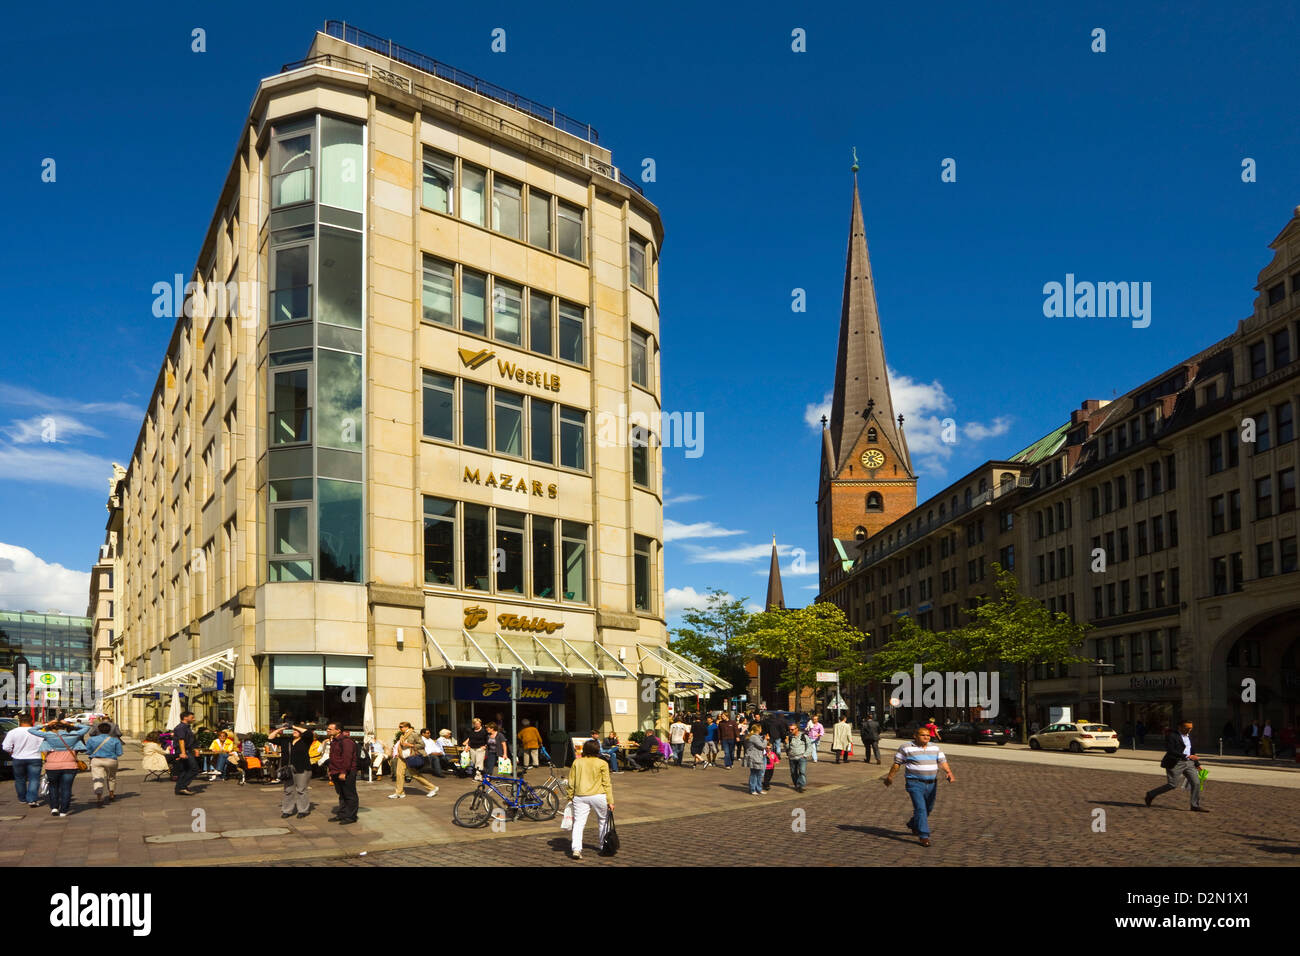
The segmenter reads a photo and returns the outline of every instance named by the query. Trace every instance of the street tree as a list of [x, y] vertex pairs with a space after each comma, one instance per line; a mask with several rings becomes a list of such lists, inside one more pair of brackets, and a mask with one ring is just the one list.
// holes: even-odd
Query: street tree
[[749, 682], [745, 664], [749, 643], [745, 635], [750, 626], [753, 615], [745, 609], [746, 597], [736, 598], [717, 588], [709, 588], [702, 607], [687, 608], [682, 615], [683, 625], [671, 630], [670, 649], [715, 674], [731, 684], [733, 689], [746, 687]]
[[814, 687], [817, 671], [839, 671], [841, 684], [860, 679], [861, 664], [856, 648], [868, 636], [851, 625], [842, 610], [830, 602], [818, 602], [802, 608], [770, 611], [754, 615], [745, 636], [753, 654], [783, 662], [784, 668], [777, 689], [796, 692], [796, 701], [804, 688]]

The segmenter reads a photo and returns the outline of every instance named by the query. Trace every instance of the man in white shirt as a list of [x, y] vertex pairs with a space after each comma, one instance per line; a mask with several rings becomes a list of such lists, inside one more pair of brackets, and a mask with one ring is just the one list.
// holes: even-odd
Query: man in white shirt
[[428, 728], [423, 728], [421, 732], [425, 755], [425, 762], [427, 767], [434, 776], [441, 778], [445, 776], [442, 765], [443, 753], [443, 745], [441, 739], [432, 735], [432, 731]]
[[43, 740], [35, 734], [29, 732], [33, 722], [29, 716], [19, 716], [19, 725], [6, 734], [2, 744], [3, 750], [12, 756], [15, 786], [19, 801], [33, 808], [39, 806], [39, 787], [42, 765], [40, 750]]
[[690, 730], [689, 726], [681, 722], [680, 718], [675, 718], [669, 729], [669, 741], [675, 757], [676, 764], [681, 767], [686, 737]]
[[1200, 805], [1200, 757], [1196, 752], [1192, 737], [1193, 722], [1183, 721], [1178, 730], [1171, 730], [1166, 736], [1166, 752], [1159, 764], [1167, 773], [1167, 783], [1147, 792], [1144, 803], [1150, 808], [1155, 797], [1183, 786], [1190, 789], [1190, 809], [1194, 812], [1209, 812]]

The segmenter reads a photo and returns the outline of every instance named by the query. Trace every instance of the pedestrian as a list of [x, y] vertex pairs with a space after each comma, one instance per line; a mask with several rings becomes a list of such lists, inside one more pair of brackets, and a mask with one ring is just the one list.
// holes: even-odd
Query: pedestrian
[[609, 814], [613, 807], [612, 781], [607, 763], [600, 755], [600, 743], [594, 738], [583, 743], [581, 754], [573, 763], [566, 784], [573, 806], [573, 821], [571, 841], [571, 855], [574, 860], [581, 860], [583, 845], [583, 833], [589, 814], [594, 810], [599, 821], [597, 845], [603, 844], [609, 820]]
[[835, 763], [849, 762], [849, 751], [851, 747], [851, 728], [845, 713], [841, 711], [839, 719], [833, 727], [832, 738], [832, 749], [836, 756]]
[[933, 716], [932, 715], [924, 726], [930, 734], [932, 740], [938, 742], [942, 739], [937, 725]]
[[112, 735], [112, 724], [105, 720], [97, 726], [95, 735], [87, 737], [85, 743], [90, 765], [92, 784], [96, 799], [97, 806], [102, 806], [106, 790], [108, 802], [113, 802], [115, 795], [116, 778], [119, 761], [123, 752], [122, 742], [119, 738]]
[[198, 773], [198, 768], [196, 740], [192, 727], [195, 717], [192, 711], [186, 710], [181, 713], [180, 723], [173, 729], [173, 743], [175, 756], [176, 780], [174, 792], [178, 795], [192, 796], [196, 793], [188, 788]]
[[[420, 777], [418, 771], [423, 765], [424, 746], [420, 737], [409, 722], [401, 721], [398, 728], [398, 737], [394, 744], [392, 757], [395, 792], [389, 795], [389, 799], [400, 799], [405, 797], [404, 789], [408, 772], [413, 771], [410, 782], [417, 783], [426, 789], [426, 797], [433, 797], [439, 792], [439, 788]], [[492, 761], [495, 770], [495, 756]], [[488, 726], [495, 730], [494, 724]]]
[[825, 726], [821, 723], [819, 714], [814, 714], [805, 727], [805, 732], [809, 739], [811, 746], [810, 756], [813, 762], [817, 762], [818, 758], [818, 747], [820, 739], [825, 735]]
[[704, 749], [707, 739], [707, 724], [697, 713], [690, 727], [689, 740], [692, 759], [692, 769], [696, 769], [702, 761]]
[[[281, 807], [281, 818], [286, 819], [296, 814], [299, 819], [306, 818], [310, 810], [309, 786], [312, 774], [312, 748], [317, 742], [314, 734], [309, 728], [293, 725], [289, 730], [291, 737], [282, 759], [291, 772], [283, 781], [284, 786]], [[268, 740], [283, 736], [286, 728], [277, 726], [268, 736]]]
[[750, 770], [749, 791], [750, 795], [763, 795], [763, 779], [766, 768], [766, 756], [768, 748], [760, 728], [753, 727], [745, 740], [745, 748], [741, 763]]
[[770, 741], [765, 756], [765, 769], [762, 781], [762, 793], [766, 794], [770, 791], [770, 787], [775, 768], [781, 758], [776, 746], [776, 741]]
[[682, 764], [686, 739], [690, 730], [689, 726], [682, 722], [680, 715], [676, 715], [669, 729], [669, 742], [673, 751], [676, 763], [680, 768]]
[[1200, 763], [1191, 736], [1193, 725], [1192, 721], [1183, 720], [1178, 731], [1171, 731], [1166, 737], [1166, 751], [1159, 764], [1167, 773], [1167, 783], [1145, 793], [1145, 804], [1150, 807], [1154, 798], [1164, 793], [1175, 789], [1182, 785], [1190, 788], [1190, 809], [1196, 812], [1209, 812], [1200, 806], [1200, 794], [1201, 784], [1199, 776]]
[[879, 740], [882, 732], [879, 724], [873, 715], [869, 715], [862, 723], [861, 732], [863, 744], [865, 762], [871, 763], [873, 754], [878, 765], [882, 764], [879, 747]]
[[1275, 755], [1274, 750], [1274, 730], [1270, 719], [1266, 719], [1261, 733], [1262, 751], [1261, 755], [1274, 759]]
[[155, 730], [147, 734], [142, 743], [142, 759], [141, 768], [145, 773], [167, 774], [169, 770], [165, 751], [162, 746], [160, 733]]
[[539, 766], [539, 754], [542, 747], [542, 740], [541, 735], [537, 728], [531, 725], [530, 719], [525, 718], [521, 720], [522, 727], [518, 735], [518, 740], [522, 753], [522, 766], [528, 766], [535, 767]]
[[1137, 739], [1137, 743], [1139, 747], [1145, 746], [1144, 745], [1147, 729], [1144, 721], [1139, 719], [1136, 723], [1135, 728], [1135, 732]]
[[1133, 737], [1133, 726], [1131, 722], [1126, 721], [1121, 730], [1121, 746], [1129, 746]]
[[719, 752], [718, 739], [718, 725], [711, 715], [707, 720], [706, 734], [704, 752], [705, 765], [709, 767], [715, 767], [717, 756]]
[[737, 724], [724, 713], [718, 722], [717, 729], [718, 741], [722, 748], [725, 770], [731, 770], [734, 761], [737, 737]]
[[338, 797], [338, 806], [332, 819], [343, 825], [356, 823], [359, 805], [356, 783], [358, 761], [357, 744], [350, 735], [342, 732], [339, 722], [330, 722], [327, 727], [327, 735], [331, 742], [329, 764], [329, 774]]
[[2, 746], [4, 751], [11, 755], [15, 786], [19, 802], [25, 803], [32, 808], [38, 807], [40, 800], [39, 788], [42, 769], [41, 752], [43, 738], [33, 732], [33, 720], [27, 713], [18, 717], [18, 725], [5, 735]]
[[937, 788], [938, 771], [942, 769], [949, 783], [955, 783], [955, 778], [950, 769], [946, 756], [938, 746], [930, 742], [930, 734], [923, 725], [916, 729], [912, 742], [903, 745], [896, 751], [891, 768], [883, 781], [886, 786], [891, 785], [894, 776], [900, 766], [904, 768], [905, 788], [913, 803], [913, 815], [907, 822], [906, 827], [917, 835], [922, 846], [927, 847], [931, 846], [929, 818], [933, 812]]
[[1252, 722], [1251, 726], [1245, 736], [1246, 752], [1249, 755], [1258, 756], [1260, 748], [1261, 730], [1258, 718]]
[[790, 775], [795, 790], [800, 793], [804, 792], [807, 783], [806, 770], [807, 759], [812, 751], [812, 743], [806, 732], [800, 733], [797, 723], [792, 722], [788, 726], [785, 742], [786, 755], [790, 762]]
[[1236, 742], [1236, 734], [1235, 727], [1230, 719], [1225, 724], [1221, 732], [1223, 741], [1231, 746]]
[[78, 763], [85, 751], [83, 739], [92, 727], [57, 719], [38, 728], [33, 728], [30, 732], [42, 740], [40, 751], [44, 756], [44, 769], [48, 784], [48, 799], [52, 814], [66, 818], [69, 814], [73, 785], [78, 769]]
[[781, 744], [786, 728], [785, 723], [776, 712], [771, 712], [762, 721], [763, 730], [775, 752], [779, 756], [781, 752]]
[[472, 727], [462, 745], [468, 749], [472, 756], [475, 780], [481, 780], [486, 753], [486, 746], [489, 732], [484, 728], [480, 718], [474, 717], [472, 721]]
[[488, 737], [485, 745], [484, 776], [496, 775], [497, 766], [500, 761], [509, 758], [508, 742], [503, 728], [493, 720], [487, 723]]

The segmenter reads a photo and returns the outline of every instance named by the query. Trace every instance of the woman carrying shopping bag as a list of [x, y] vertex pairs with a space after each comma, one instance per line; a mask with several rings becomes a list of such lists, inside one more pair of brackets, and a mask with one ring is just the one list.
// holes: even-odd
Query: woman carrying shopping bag
[[[571, 794], [572, 812], [572, 822], [571, 855], [574, 860], [580, 860], [582, 856], [583, 832], [589, 815], [594, 809], [599, 822], [597, 844], [603, 844], [610, 814], [613, 808], [612, 784], [607, 761], [600, 756], [600, 745], [595, 739], [584, 741], [580, 757], [573, 762], [567, 782], [567, 788]], [[566, 808], [566, 821], [569, 816], [569, 808]]]

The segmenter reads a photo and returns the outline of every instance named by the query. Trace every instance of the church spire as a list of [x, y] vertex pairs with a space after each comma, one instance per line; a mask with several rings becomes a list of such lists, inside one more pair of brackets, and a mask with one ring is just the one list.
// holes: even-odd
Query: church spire
[[784, 601], [783, 590], [780, 574], [776, 537], [774, 533], [773, 537], [767, 594], [764, 606], [764, 611], [770, 611], [774, 606], [780, 610], [785, 610], [786, 606]]
[[837, 471], [845, 466], [861, 433], [868, 424], [876, 428], [881, 440], [886, 440], [897, 449], [907, 470], [911, 473], [911, 463], [892, 404], [880, 322], [860, 202], [855, 163], [849, 242], [846, 263], [836, 369], [829, 431], [834, 454], [834, 466]]

